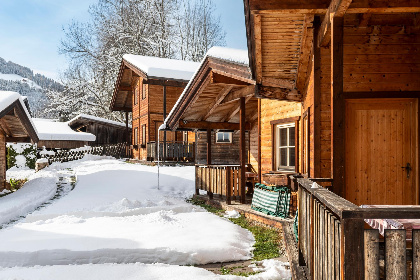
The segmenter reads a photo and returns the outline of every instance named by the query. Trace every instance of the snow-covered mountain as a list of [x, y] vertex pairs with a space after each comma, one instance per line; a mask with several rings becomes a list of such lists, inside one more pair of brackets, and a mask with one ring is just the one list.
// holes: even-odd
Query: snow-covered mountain
[[57, 82], [38, 73], [34, 74], [33, 70], [10, 61], [8, 62], [0, 57], [0, 90], [7, 90], [19, 92], [23, 96], [27, 96], [33, 117], [39, 117], [43, 118], [50, 117], [46, 112], [45, 109], [50, 102], [47, 96], [47, 92], [58, 92], [64, 90], [64, 86]]

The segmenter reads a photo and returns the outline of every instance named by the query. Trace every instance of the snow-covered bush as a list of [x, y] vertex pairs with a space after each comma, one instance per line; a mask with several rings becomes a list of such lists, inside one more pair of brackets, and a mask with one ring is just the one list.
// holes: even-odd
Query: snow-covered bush
[[35, 164], [37, 157], [37, 146], [27, 143], [21, 143], [15, 144], [7, 143], [7, 164], [8, 168], [15, 166], [21, 168], [27, 167], [31, 169], [35, 169]]

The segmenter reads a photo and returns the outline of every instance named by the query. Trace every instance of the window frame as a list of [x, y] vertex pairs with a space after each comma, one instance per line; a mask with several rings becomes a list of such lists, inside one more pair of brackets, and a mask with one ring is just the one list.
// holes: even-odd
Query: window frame
[[[231, 144], [233, 141], [233, 132], [225, 131], [218, 131], [220, 132], [216, 132], [215, 137], [215, 143], [220, 144]], [[223, 133], [224, 136], [226, 134], [229, 135], [228, 138], [229, 141], [222, 141], [218, 141], [218, 135]], [[224, 138], [223, 136], [223, 140], [224, 140]]]
[[306, 174], [308, 178], [310, 175], [310, 108], [308, 108], [304, 113], [302, 116], [302, 169], [302, 174]]
[[134, 130], [134, 134], [133, 145], [136, 145], [134, 146], [138, 145], [138, 128], [137, 126]]
[[148, 88], [147, 85], [148, 84], [142, 83], [142, 94], [141, 98], [142, 100], [146, 99], [147, 95]]
[[[276, 144], [275, 142], [276, 149], [275, 154], [276, 152], [275, 163], [276, 171], [294, 171], [296, 166], [296, 126], [294, 122], [290, 123], [276, 125], [275, 129], [276, 137]], [[286, 145], [280, 145], [281, 138], [280, 135], [282, 129], [286, 129]], [[286, 165], [281, 165], [281, 152], [282, 148], [286, 150], [286, 161], [287, 161]], [[294, 149], [295, 162], [293, 166], [290, 162], [291, 155], [291, 149]], [[293, 133], [294, 143], [290, 143], [291, 137], [291, 127], [295, 130]]]
[[[300, 132], [299, 133], [300, 126], [300, 122], [301, 116], [295, 116], [297, 117], [292, 117], [270, 121], [271, 127], [271, 147], [272, 155], [271, 159], [272, 169], [273, 172], [288, 172], [286, 173], [295, 172], [299, 172], [299, 156], [300, 150], [299, 152], [300, 138], [299, 140]], [[286, 124], [294, 124], [295, 130], [295, 163], [294, 168], [278, 169], [277, 166], [277, 158], [278, 156], [276, 151], [277, 147], [277, 140], [278, 138], [276, 130], [279, 125], [284, 125]]]

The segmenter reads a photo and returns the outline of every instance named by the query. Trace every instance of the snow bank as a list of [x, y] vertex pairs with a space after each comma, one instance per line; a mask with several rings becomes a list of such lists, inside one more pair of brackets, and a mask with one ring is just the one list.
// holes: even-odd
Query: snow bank
[[83, 141], [96, 141], [96, 136], [90, 133], [82, 132], [77, 132], [73, 130], [69, 127], [67, 122], [56, 122], [52, 120], [35, 118], [34, 117], [33, 121], [38, 132], [39, 140], [60, 140]]
[[[55, 172], [46, 172], [40, 171], [39, 173], [33, 174], [34, 170], [12, 171], [18, 168], [11, 170], [11, 172], [7, 171], [7, 173], [18, 173], [14, 176], [14, 179], [25, 179], [29, 174], [29, 181], [24, 184], [20, 189], [11, 194], [0, 198], [0, 225], [4, 224], [21, 216], [23, 216], [34, 210], [40, 205], [52, 198], [56, 192], [56, 186], [57, 176]], [[9, 178], [12, 177], [8, 174]]]
[[282, 264], [278, 262], [266, 262], [267, 266], [265, 272], [247, 277], [243, 277], [230, 275], [217, 275], [204, 269], [190, 266], [181, 266], [162, 264], [143, 264], [139, 263], [129, 264], [104, 264], [68, 265], [46, 266], [38, 266], [26, 268], [21, 267], [7, 268], [0, 268], [0, 279], [9, 279], [42, 280], [62, 280], [85, 279], [87, 277], [91, 280], [135, 280], [139, 279], [148, 280], [163, 280], [172, 279], [195, 280], [223, 279], [230, 280], [242, 280], [247, 279], [251, 280], [270, 279], [274, 280], [285, 279], [291, 279], [290, 271], [286, 270]]
[[82, 161], [54, 164], [44, 170], [71, 167], [76, 173], [78, 182], [74, 190], [51, 205], [27, 216], [25, 220], [13, 226], [0, 231], [0, 240], [8, 240], [0, 244], [0, 266], [10, 267], [14, 266], [51, 265], [102, 263], [154, 263], [158, 262], [179, 265], [251, 259], [254, 241], [252, 234], [227, 220], [204, 211], [184, 201], [194, 193], [194, 167], [161, 167], [160, 179], [161, 185], [157, 190], [157, 167], [129, 164], [115, 160], [104, 160], [90, 161]]
[[190, 79], [199, 66], [200, 64], [196, 62], [180, 60], [147, 56], [136, 55], [130, 54], [125, 54], [123, 57], [124, 60], [136, 67], [143, 72], [150, 78], [152, 77], [159, 78], [165, 78], [179, 80], [190, 80]]

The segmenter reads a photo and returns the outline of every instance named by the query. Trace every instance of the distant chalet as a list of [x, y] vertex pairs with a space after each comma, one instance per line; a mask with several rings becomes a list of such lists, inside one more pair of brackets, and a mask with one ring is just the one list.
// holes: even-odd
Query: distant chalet
[[[157, 140], [158, 128], [162, 125], [167, 113], [171, 110], [179, 96], [198, 67], [200, 63], [179, 60], [127, 54], [123, 56], [110, 107], [111, 111], [125, 111], [128, 117], [128, 112], [132, 112], [132, 126], [133, 132], [131, 140], [134, 158], [143, 160], [152, 159], [152, 147]], [[160, 137], [160, 142], [187, 142], [194, 141], [194, 134], [190, 133], [174, 132], [161, 132]], [[149, 145], [149, 153], [146, 146]]]

